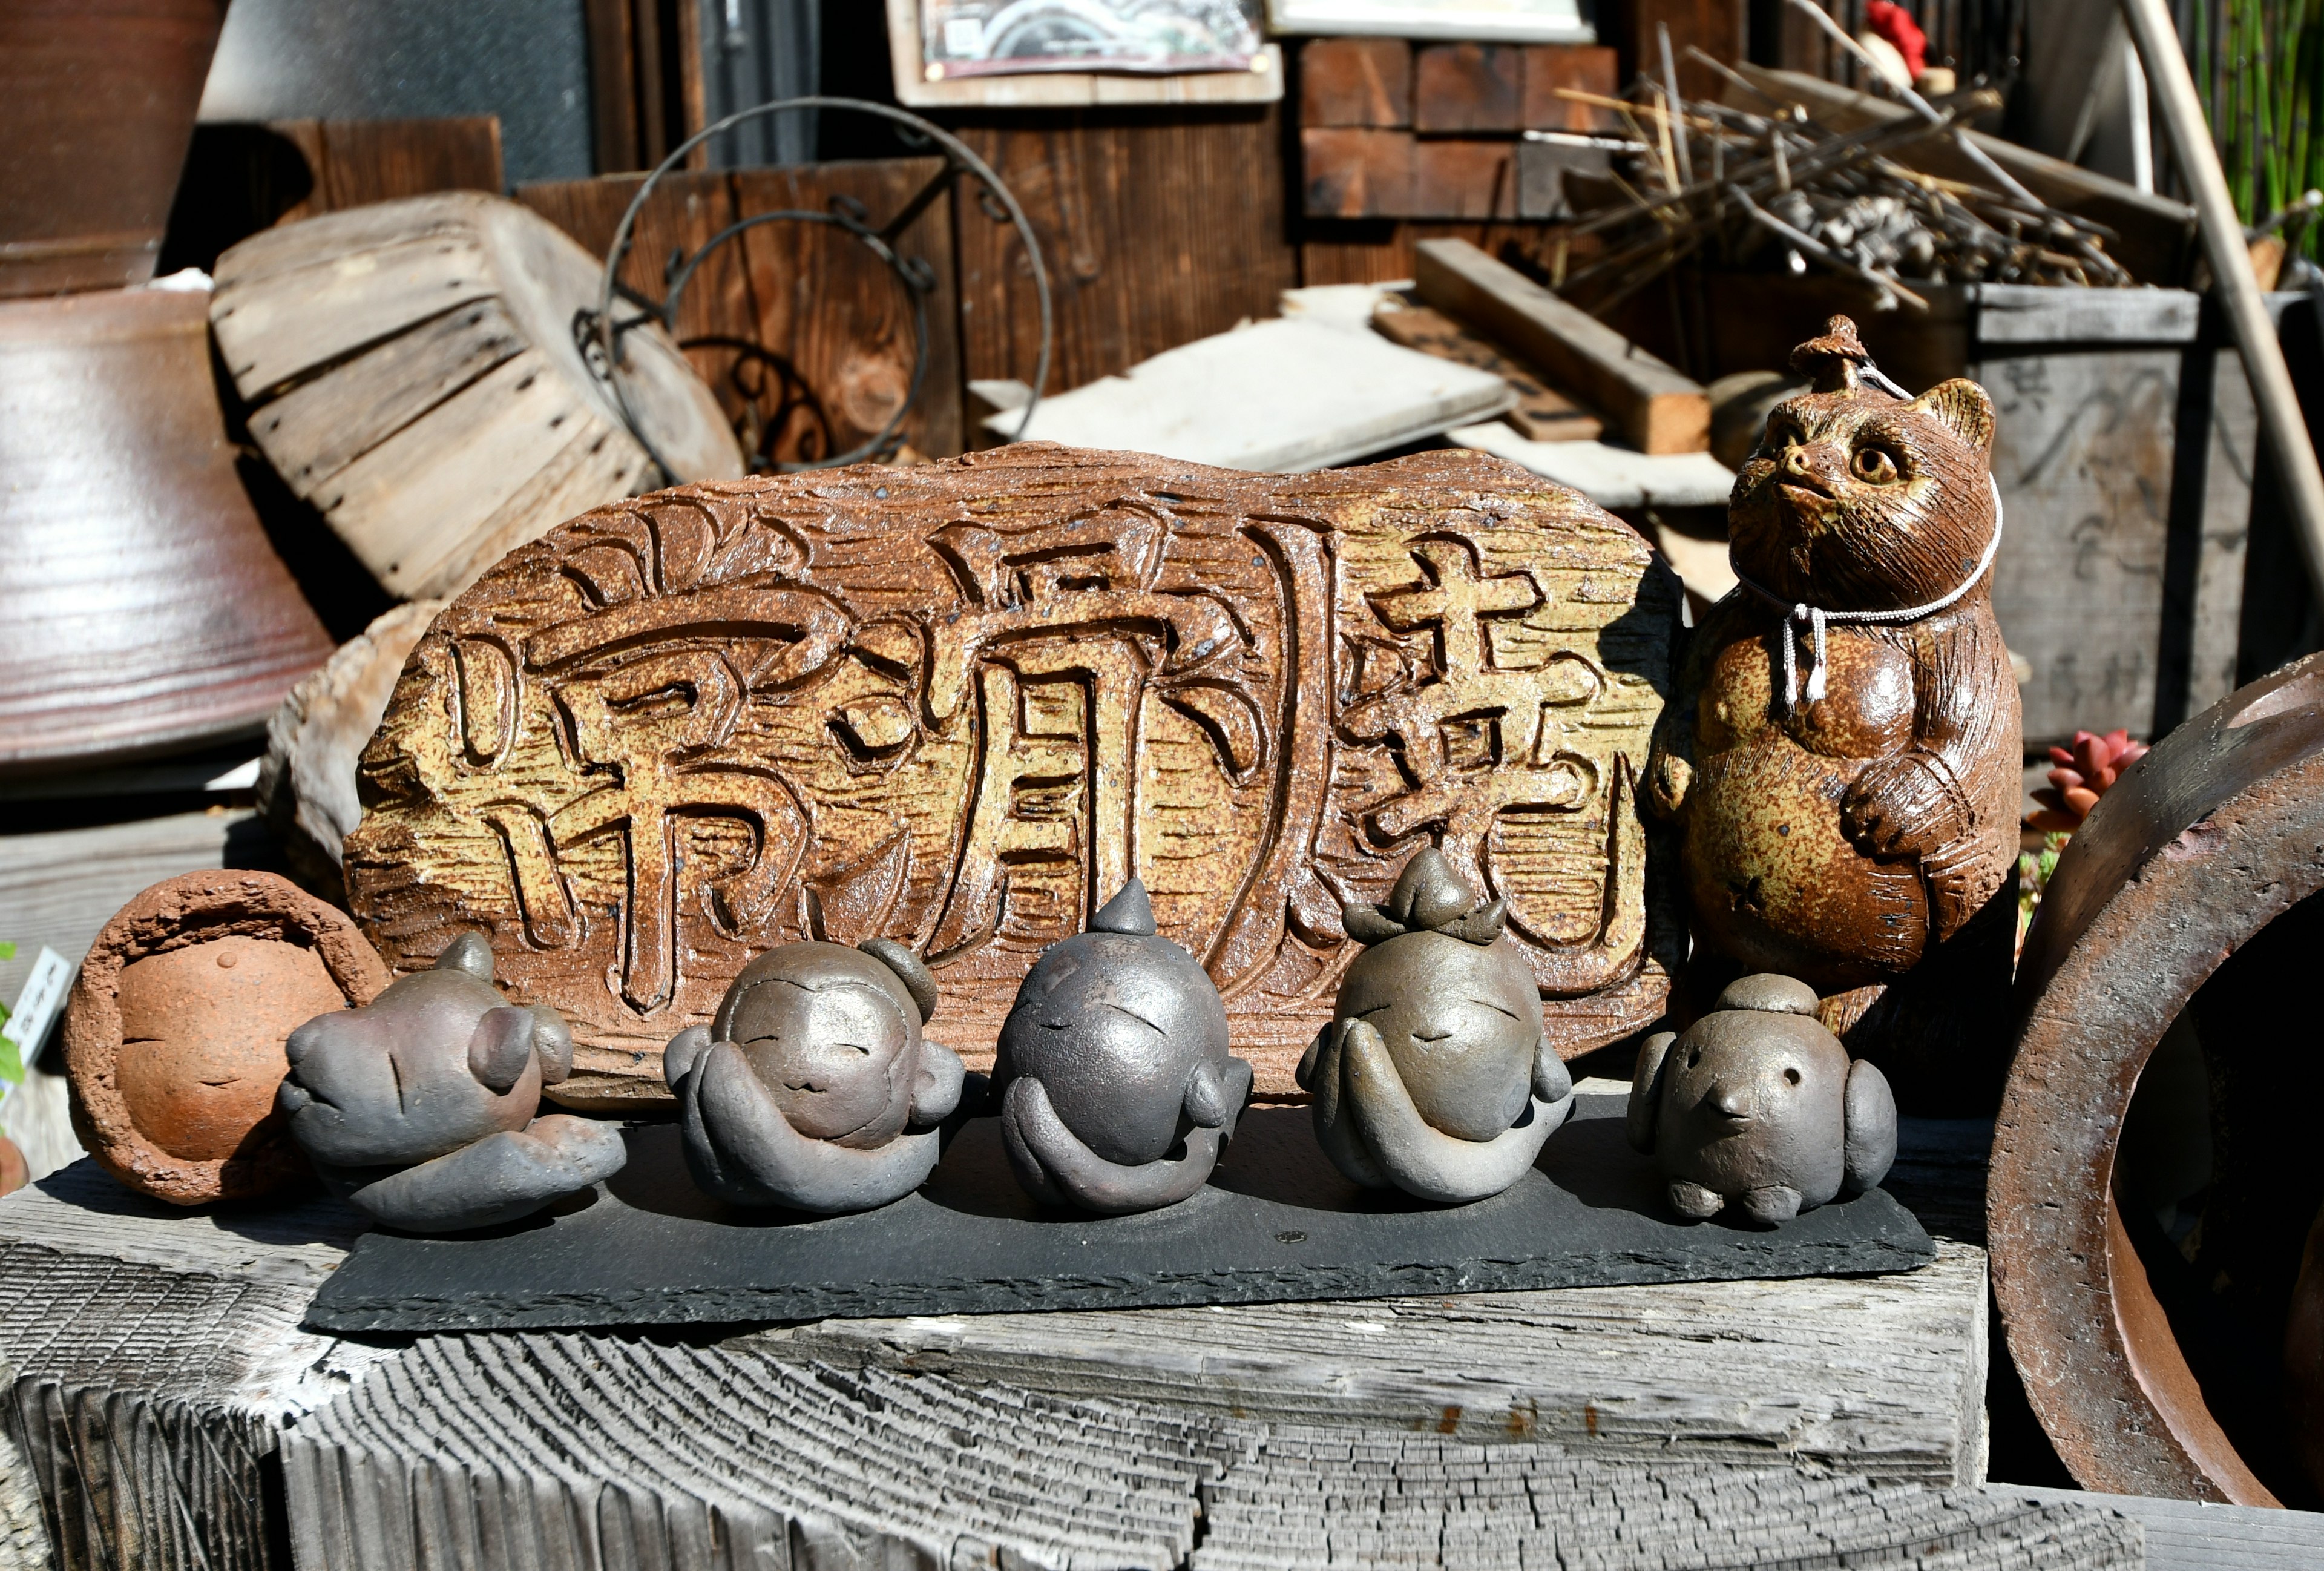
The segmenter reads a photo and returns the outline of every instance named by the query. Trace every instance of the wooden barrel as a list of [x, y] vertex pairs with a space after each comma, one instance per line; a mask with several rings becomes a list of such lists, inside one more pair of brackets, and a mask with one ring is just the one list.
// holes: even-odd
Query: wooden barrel
[[[626, 428], [576, 340], [576, 318], [596, 306], [601, 265], [554, 226], [516, 203], [475, 192], [449, 192], [356, 208], [264, 231], [219, 257], [211, 326], [260, 448], [294, 492], [315, 505], [341, 541], [389, 592], [408, 598], [451, 596], [503, 555], [576, 514], [664, 483], [646, 448]], [[710, 392], [659, 327], [627, 332], [622, 384], [646, 438], [684, 480], [740, 477], [740, 450]]]

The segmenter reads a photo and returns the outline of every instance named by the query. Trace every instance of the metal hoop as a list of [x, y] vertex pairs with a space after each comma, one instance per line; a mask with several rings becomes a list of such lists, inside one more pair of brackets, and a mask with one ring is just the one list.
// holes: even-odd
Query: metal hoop
[[[598, 352], [584, 358], [611, 391], [619, 418], [669, 484], [680, 479], [645, 432], [629, 404], [619, 372], [624, 352], [621, 339], [629, 328], [650, 317], [669, 327], [685, 288], [702, 259], [713, 249], [759, 224], [782, 220], [827, 223], [842, 227], [874, 249], [900, 280], [915, 302], [916, 347], [915, 367], [907, 398], [881, 432], [845, 454], [818, 462], [780, 466], [787, 470], [835, 467], [879, 451], [887, 444], [922, 389], [927, 356], [926, 294], [935, 282], [893, 251], [892, 238], [926, 209], [939, 187], [955, 182], [964, 170], [981, 184], [980, 205], [989, 214], [996, 199], [1027, 247], [1037, 292], [1042, 332], [1032, 392], [1011, 440], [1025, 436], [1047, 379], [1053, 347], [1052, 305], [1045, 263], [1031, 226], [1012, 192], [988, 164], [954, 136], [923, 118], [888, 106], [844, 97], [815, 96], [776, 101], [739, 111], [699, 130], [672, 151], [643, 180], [620, 221], [606, 258], [595, 320], [575, 324]], [[859, 112], [887, 119], [936, 143], [945, 154], [945, 168], [881, 231], [843, 211], [816, 213], [791, 210], [754, 216], [731, 226], [706, 243], [681, 265], [669, 298], [657, 305], [621, 287], [617, 274], [632, 246], [637, 217], [657, 183], [704, 142], [752, 118], [790, 111], [822, 108]], [[633, 301], [642, 315], [616, 323], [613, 306], [617, 293]]]

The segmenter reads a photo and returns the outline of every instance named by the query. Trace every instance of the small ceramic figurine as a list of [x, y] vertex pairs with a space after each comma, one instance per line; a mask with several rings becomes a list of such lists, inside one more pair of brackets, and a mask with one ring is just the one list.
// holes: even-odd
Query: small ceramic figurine
[[1351, 964], [1338, 991], [1334, 1016], [1300, 1062], [1297, 1082], [1314, 1095], [1314, 1128], [1324, 1151], [1345, 1176], [1370, 1188], [1396, 1187], [1438, 1203], [1463, 1203], [1496, 1195], [1516, 1182], [1573, 1107], [1571, 1077], [1546, 1038], [1538, 989], [1529, 965], [1505, 934], [1505, 902], [1481, 903], [1439, 851], [1429, 846], [1408, 860], [1385, 906], [1351, 903], [1344, 910], [1345, 931], [1369, 947]]
[[543, 1085], [561, 1079], [570, 1069], [573, 1040], [565, 1021], [549, 1006], [512, 1007], [493, 986], [493, 953], [480, 935], [456, 938], [429, 970], [399, 978], [364, 1007], [317, 1016], [289, 1034], [290, 1070], [277, 1095], [294, 1138], [330, 1187], [379, 1222], [413, 1233], [454, 1233], [515, 1220], [619, 1172], [627, 1153], [617, 1129], [569, 1114], [536, 1116]]
[[1111, 1215], [1153, 1209], [1184, 1200], [1203, 1187], [1232, 1131], [1252, 1085], [1252, 1066], [1230, 1053], [1227, 1017], [1216, 988], [1192, 955], [1157, 933], [1146, 891], [1134, 876], [1092, 918], [1087, 930], [1046, 948], [1023, 982], [998, 1040], [994, 1081], [1006, 1146], [1019, 1183], [1038, 1199]]
[[1709, 1218], [1732, 1202], [1753, 1221], [1771, 1224], [1880, 1183], [1895, 1158], [1897, 1112], [1886, 1080], [1876, 1064], [1855, 1060], [1818, 1019], [1815, 990], [1788, 975], [1756, 975], [1736, 980], [1720, 994], [1714, 1009], [1680, 1035], [1663, 1031], [1646, 1039], [1637, 1062], [1628, 1110], [1628, 1133], [1634, 1149], [1654, 1155], [1667, 1181], [1671, 1206], [1690, 1220]]
[[1731, 559], [1739, 583], [1696, 628], [1646, 772], [1646, 803], [1683, 829], [1682, 871], [1698, 949], [1713, 973], [1777, 971], [1805, 980], [1827, 1000], [1823, 1018], [1889, 1070], [1907, 1104], [1935, 1112], [1991, 1111], [2006, 1068], [2020, 773], [2020, 698], [1989, 596], [2003, 518], [1990, 468], [1996, 415], [1983, 389], [1959, 378], [1906, 398], [1878, 374], [1845, 317], [1793, 356], [1814, 388], [1778, 405], [1738, 478], [1730, 505]]
[[936, 982], [923, 963], [902, 946], [875, 938], [854, 948], [821, 941], [784, 944], [749, 962], [725, 993], [711, 1027], [682, 1030], [664, 1050], [665, 1075], [679, 1101], [687, 1162], [703, 1190], [732, 1203], [836, 1214], [876, 1208], [907, 1195], [926, 1180], [941, 1153], [938, 1126], [958, 1104], [965, 1072], [957, 1054], [921, 1035], [936, 1003]]
[[302, 1021], [369, 1003], [391, 982], [387, 966], [345, 914], [271, 873], [215, 870], [183, 874], [141, 892], [107, 923], [84, 959], [61, 1028], [75, 1132], [99, 1165], [129, 1187], [180, 1206], [250, 1197], [313, 1182], [309, 1162], [291, 1138], [276, 1097], [289, 1067], [284, 1040]]

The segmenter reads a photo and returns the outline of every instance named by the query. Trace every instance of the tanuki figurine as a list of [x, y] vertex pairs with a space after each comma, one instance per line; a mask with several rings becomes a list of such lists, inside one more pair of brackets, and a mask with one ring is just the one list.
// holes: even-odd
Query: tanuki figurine
[[285, 1045], [290, 1068], [276, 1095], [292, 1136], [328, 1187], [377, 1221], [415, 1234], [457, 1232], [516, 1220], [619, 1172], [627, 1152], [619, 1131], [609, 1125], [562, 1113], [537, 1116], [543, 1086], [562, 1080], [570, 1071], [573, 1049], [569, 1028], [553, 1008], [510, 1006], [493, 984], [493, 957], [484, 938], [472, 932], [453, 940], [430, 970], [399, 978], [365, 1006], [318, 1015], [290, 1032]]
[[1680, 827], [1680, 863], [1697, 949], [1690, 983], [1703, 996], [1738, 973], [1779, 972], [1808, 983], [1853, 1049], [1884, 1063], [1907, 1104], [1926, 1112], [1991, 1112], [2005, 1074], [2020, 778], [2020, 698], [1989, 596], [2004, 518], [1990, 467], [1996, 411], [1982, 388], [1958, 378], [1907, 397], [1878, 374], [1845, 317], [1792, 356], [1814, 387], [1778, 405], [1737, 480], [1729, 512], [1737, 586], [1694, 628], [1644, 778], [1644, 804]]
[[1803, 982], [1778, 975], [1756, 975], [1738, 979], [1720, 993], [1714, 1008], [1681, 1035], [1663, 1031], [1647, 1039], [1637, 1061], [1628, 1110], [1628, 1133], [1633, 1148], [1654, 1156], [1668, 1184], [1669, 1203], [1683, 1217], [1705, 1220], [1732, 1204], [1754, 1222], [1775, 1224], [1835, 1198], [1877, 1187], [1895, 1158], [1898, 1115], [1886, 1080], [1876, 1065], [1856, 1060], [1816, 1018], [1817, 996]]
[[1517, 1180], [1573, 1107], [1571, 1077], [1546, 1038], [1537, 984], [1525, 957], [1505, 936], [1505, 902], [1481, 904], [1441, 852], [1430, 846], [1409, 859], [1385, 906], [1351, 903], [1343, 914], [1347, 933], [1369, 947], [1349, 967], [1336, 996], [1335, 1013], [1298, 1066], [1297, 1082], [1313, 1095], [1314, 1128], [1325, 1153], [1346, 1177], [1370, 1188], [1396, 1187], [1428, 1200], [1459, 1204], [1497, 1195]]
[[665, 1077], [680, 1103], [685, 1155], [696, 1182], [706, 1192], [734, 1204], [836, 1214], [876, 1208], [908, 1194], [927, 1179], [941, 1152], [941, 1123], [959, 1104], [964, 1066], [953, 1049], [925, 1039], [921, 1028], [936, 1005], [936, 984], [923, 962], [899, 944], [875, 938], [854, 948], [823, 941], [784, 944], [752, 960], [729, 985], [710, 1028], [692, 1027], [674, 1038], [664, 1053]]
[[1211, 979], [1187, 951], [1158, 935], [1144, 884], [1134, 877], [1093, 917], [1086, 930], [1045, 949], [1022, 984], [998, 1041], [994, 1080], [1006, 1148], [1019, 1183], [1038, 1200], [1110, 1215], [1148, 1210], [1185, 1200], [1207, 1181], [1253, 1084], [1250, 1064], [1230, 1054], [1225, 1009]]

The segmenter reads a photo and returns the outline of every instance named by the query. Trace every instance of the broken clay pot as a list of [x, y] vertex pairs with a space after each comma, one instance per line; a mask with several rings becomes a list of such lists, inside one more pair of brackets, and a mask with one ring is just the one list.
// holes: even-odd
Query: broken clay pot
[[74, 1124], [81, 1142], [107, 1171], [131, 1188], [181, 1206], [263, 1194], [307, 1176], [307, 1166], [274, 1111], [277, 1088], [288, 1068], [284, 1040], [302, 1020], [369, 1002], [388, 983], [388, 968], [347, 917], [272, 873], [206, 870], [181, 875], [143, 892], [115, 915], [95, 941], [75, 984], [61, 1031]]
[[290, 1032], [286, 1047], [290, 1067], [277, 1097], [294, 1137], [328, 1187], [377, 1221], [413, 1234], [452, 1233], [515, 1221], [616, 1173], [625, 1162], [626, 1147], [614, 1127], [564, 1114], [536, 1117], [543, 1086], [570, 1073], [570, 1030], [553, 1009], [509, 1006], [493, 985], [493, 953], [480, 935], [456, 938], [429, 971], [399, 978], [364, 1008], [318, 1016]]
[[1206, 1182], [1250, 1092], [1251, 1065], [1230, 1054], [1227, 1016], [1215, 985], [1190, 953], [1158, 935], [1145, 887], [1135, 876], [1090, 919], [1087, 930], [1046, 948], [1025, 978], [998, 1040], [994, 1078], [1006, 1147], [1019, 1182], [1038, 1199], [1109, 1215], [1151, 1210], [1186, 1199]]
[[696, 1182], [706, 1192], [740, 1206], [778, 1206], [827, 1215], [873, 1209], [899, 1198], [924, 1183], [941, 1152], [940, 1124], [959, 1103], [965, 1072], [958, 1054], [920, 1033], [936, 1002], [936, 982], [921, 960], [899, 945], [875, 938], [854, 948], [821, 941], [782, 945], [749, 963], [728, 988], [711, 1028], [690, 1027], [668, 1044], [663, 1059], [669, 1084], [679, 1100], [686, 1158]]
[[1689, 1219], [1706, 1219], [1731, 1205], [1754, 1222], [1771, 1225], [1834, 1199], [1877, 1187], [1894, 1162], [1898, 1116], [1886, 1078], [1873, 1062], [1850, 1059], [1843, 1045], [1818, 1021], [1816, 991], [1797, 979], [1773, 974], [1740, 977], [1720, 994], [1712, 1011], [1680, 1035], [1665, 1031], [1647, 1038], [1637, 1062], [1627, 1118], [1632, 1147], [1656, 1157], [1673, 1208]]
[[1314, 1131], [1326, 1154], [1345, 1176], [1366, 1187], [1396, 1189], [1449, 1205], [1481, 1199], [1505, 1190], [1525, 1172], [1573, 1107], [1571, 1078], [1545, 1030], [1542, 1007], [1531, 968], [1505, 934], [1505, 902], [1482, 903], [1440, 852], [1428, 846], [1409, 859], [1385, 906], [1351, 903], [1343, 915], [1346, 931], [1370, 947], [1350, 966], [1338, 992], [1334, 1015], [1300, 1063], [1299, 1083], [1314, 1095]]

